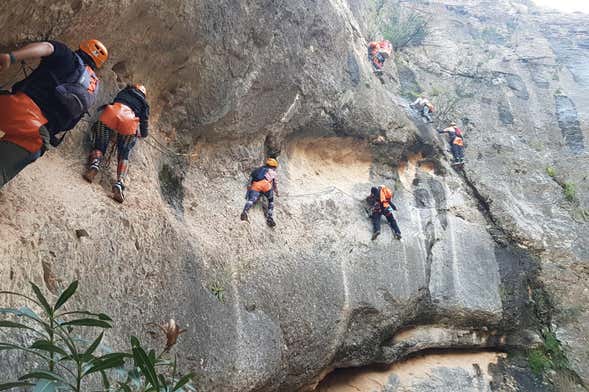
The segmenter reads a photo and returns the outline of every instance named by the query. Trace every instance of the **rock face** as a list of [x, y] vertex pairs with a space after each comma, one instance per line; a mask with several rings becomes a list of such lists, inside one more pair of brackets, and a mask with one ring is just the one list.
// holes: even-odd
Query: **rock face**
[[[355, 0], [237, 1], [38, 1], [26, 3], [9, 0], [0, 5], [1, 49], [48, 37], [75, 45], [78, 39], [95, 36], [106, 43], [113, 55], [100, 74], [104, 81], [101, 104], [109, 101], [120, 84], [144, 80], [154, 112], [152, 136], [138, 145], [131, 161], [127, 200], [121, 207], [108, 198], [111, 175], [105, 172], [97, 184], [87, 185], [80, 176], [88, 148], [88, 124], [82, 122], [59, 150], [50, 152], [0, 191], [0, 288], [23, 292], [29, 279], [57, 292], [73, 279], [81, 280], [81, 304], [112, 315], [117, 325], [107, 344], [124, 345], [129, 334], [144, 334], [143, 324], [173, 317], [188, 329], [178, 348], [182, 364], [200, 375], [201, 390], [220, 391], [312, 390], [333, 369], [379, 364], [393, 367], [382, 384], [383, 391], [427, 390], [502, 391], [551, 389], [523, 365], [499, 352], [522, 353], [541, 344], [547, 330], [561, 341], [577, 384], [589, 382], [589, 289], [587, 285], [589, 254], [587, 120], [587, 32], [582, 29], [589, 18], [577, 14], [574, 20], [539, 12], [524, 2], [417, 1], [413, 6], [430, 20], [427, 44], [402, 51], [386, 63], [385, 85], [372, 74], [365, 51], [374, 10], [372, 2]], [[274, 230], [267, 227], [260, 206], [252, 210], [249, 224], [239, 221], [247, 176], [267, 153], [279, 154], [280, 189]], [[408, 108], [407, 97], [422, 90], [434, 98], [437, 109], [434, 126], [446, 126], [445, 119], [459, 119], [466, 134], [466, 169], [458, 173], [447, 162], [446, 142]], [[372, 184], [393, 186], [403, 240], [395, 240], [387, 227], [375, 242], [362, 203]], [[318, 390], [337, 390], [338, 378], [357, 377], [338, 369]], [[448, 362], [432, 356], [397, 365], [408, 357], [442, 350], [451, 356]], [[16, 80], [17, 68], [0, 78], [0, 85]], [[384, 0], [381, 13], [402, 5]], [[564, 187], [576, 189], [576, 196], [565, 200]], [[407, 374], [415, 370], [424, 377], [409, 380]], [[16, 366], [1, 369], [8, 374], [19, 371]]]

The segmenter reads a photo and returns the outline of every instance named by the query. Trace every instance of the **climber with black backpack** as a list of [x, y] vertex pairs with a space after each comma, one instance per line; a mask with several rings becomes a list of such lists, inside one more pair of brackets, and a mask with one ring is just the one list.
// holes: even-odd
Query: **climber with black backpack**
[[32, 43], [10, 53], [0, 53], [0, 73], [16, 63], [28, 60], [40, 60], [39, 66], [29, 75], [12, 87], [12, 91], [7, 94], [0, 94], [0, 188], [28, 165], [38, 159], [50, 145], [56, 147], [63, 141], [64, 133], [58, 138], [58, 134], [71, 130], [95, 103], [100, 83], [95, 71], [102, 66], [108, 57], [107, 48], [99, 41], [92, 39], [82, 41], [78, 50], [74, 52], [61, 42], [53, 41]]
[[266, 218], [267, 224], [271, 227], [277, 226], [273, 218], [274, 202], [274, 195], [278, 196], [277, 181], [277, 173], [278, 161], [274, 158], [271, 157], [266, 160], [266, 164], [254, 170], [250, 175], [246, 196], [246, 200], [247, 200], [240, 217], [242, 221], [248, 221], [248, 212], [257, 201], [262, 194], [268, 199], [268, 206], [266, 214]]
[[112, 185], [113, 199], [123, 204], [125, 187], [124, 182], [128, 169], [128, 162], [131, 151], [139, 138], [144, 138], [148, 136], [149, 106], [146, 99], [147, 91], [145, 86], [141, 84], [127, 86], [118, 93], [111, 104], [99, 108], [102, 112], [97, 122], [93, 125], [94, 145], [89, 157], [88, 167], [83, 176], [88, 182], [92, 183], [99, 170], [111, 140], [116, 145], [117, 149], [117, 181]]
[[373, 227], [373, 231], [372, 240], [375, 240], [381, 233], [380, 229], [381, 221], [381, 215], [385, 216], [393, 232], [396, 239], [401, 239], [401, 232], [392, 212], [398, 210], [396, 206], [392, 201], [393, 193], [390, 188], [384, 185], [377, 187], [372, 187], [370, 195], [366, 198], [369, 208], [367, 212], [372, 221]]

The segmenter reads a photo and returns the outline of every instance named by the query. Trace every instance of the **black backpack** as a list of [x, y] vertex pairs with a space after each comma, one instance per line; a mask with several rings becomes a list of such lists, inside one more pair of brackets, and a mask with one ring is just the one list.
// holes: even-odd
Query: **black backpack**
[[267, 173], [269, 169], [267, 166], [263, 166], [254, 170], [251, 174], [251, 175], [253, 182], [260, 181], [264, 179], [265, 179], [266, 173]]
[[65, 116], [51, 126], [56, 130], [50, 132], [50, 144], [57, 147], [63, 140], [65, 134], [59, 139], [54, 136], [58, 133], [71, 130], [88, 111], [94, 105], [99, 89], [99, 80], [93, 70], [83, 62], [83, 60], [76, 54], [78, 65], [76, 72], [70, 76], [66, 82], [60, 82], [54, 74], [51, 74], [56, 83], [55, 92], [55, 96], [62, 105], [67, 116]]

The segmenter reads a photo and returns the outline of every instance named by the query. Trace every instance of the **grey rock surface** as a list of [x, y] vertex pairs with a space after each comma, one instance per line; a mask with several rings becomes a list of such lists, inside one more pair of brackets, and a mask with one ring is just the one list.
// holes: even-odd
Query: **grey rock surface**
[[[122, 347], [131, 333], [146, 337], [144, 324], [174, 318], [188, 329], [177, 348], [182, 365], [199, 373], [202, 391], [260, 391], [312, 389], [333, 369], [395, 363], [417, 353], [439, 350], [473, 350], [472, 362], [484, 351], [523, 351], [538, 344], [538, 322], [554, 330], [580, 379], [589, 384], [589, 286], [589, 228], [581, 213], [589, 208], [588, 109], [586, 90], [586, 31], [567, 41], [573, 25], [588, 20], [579, 14], [571, 21], [558, 15], [545, 15], [523, 2], [418, 1], [413, 6], [432, 18], [428, 45], [405, 50], [387, 62], [385, 85], [373, 76], [365, 53], [374, 11], [369, 2], [356, 0], [297, 1], [43, 1], [23, 2], [8, 0], [0, 4], [0, 49], [13, 48], [24, 41], [55, 38], [74, 46], [81, 37], [96, 36], [111, 48], [111, 60], [100, 74], [105, 83], [100, 103], [108, 102], [122, 83], [144, 80], [154, 112], [152, 136], [138, 145], [131, 161], [127, 200], [121, 207], [107, 196], [112, 176], [104, 172], [97, 184], [89, 185], [80, 177], [88, 147], [87, 123], [80, 124], [60, 149], [49, 153], [0, 191], [0, 289], [26, 290], [28, 279], [45, 286], [47, 270], [56, 275], [60, 289], [73, 279], [81, 280], [80, 305], [111, 314], [117, 323], [106, 343]], [[405, 382], [392, 376], [386, 390], [442, 390], [490, 391], [492, 376], [512, 380], [513, 390], [535, 390], [538, 381], [524, 365], [518, 378], [500, 366], [482, 369], [489, 377], [482, 382], [475, 367], [442, 363], [433, 370], [434, 382]], [[277, 200], [277, 228], [267, 228], [260, 206], [253, 208], [249, 223], [239, 221], [247, 175], [269, 151], [279, 153], [281, 195]], [[466, 133], [466, 171], [457, 173], [447, 162], [446, 142], [407, 107], [412, 92], [434, 93], [438, 109], [433, 126], [442, 127], [449, 118], [458, 119]], [[375, 242], [362, 203], [373, 183], [393, 186], [403, 240], [397, 241], [386, 226]], [[534, 291], [545, 293], [551, 304], [548, 318], [539, 320]], [[561, 184], [575, 183], [576, 201], [566, 201]], [[0, 84], [16, 80], [17, 69], [0, 76]], [[18, 372], [19, 367], [0, 367], [7, 374]], [[547, 166], [555, 169], [555, 179], [546, 174]], [[13, 304], [0, 296], [0, 307]], [[15, 360], [1, 353], [0, 362]], [[77, 239], [76, 230], [89, 234]], [[415, 369], [430, 369], [417, 363]]]

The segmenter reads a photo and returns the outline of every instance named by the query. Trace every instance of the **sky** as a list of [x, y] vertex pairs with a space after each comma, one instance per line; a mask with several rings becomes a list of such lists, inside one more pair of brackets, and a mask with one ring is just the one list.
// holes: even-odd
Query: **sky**
[[589, 13], [589, 0], [533, 0], [533, 2], [539, 6], [551, 8], [566, 12], [570, 12], [579, 11]]

